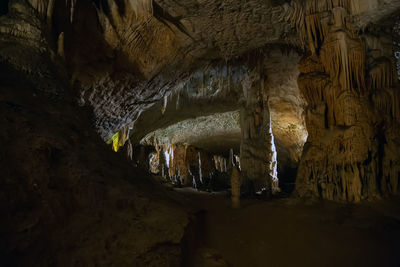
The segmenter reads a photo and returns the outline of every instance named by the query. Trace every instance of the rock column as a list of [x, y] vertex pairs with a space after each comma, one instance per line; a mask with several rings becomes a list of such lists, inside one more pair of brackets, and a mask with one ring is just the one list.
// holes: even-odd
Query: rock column
[[267, 195], [272, 195], [270, 173], [268, 168], [271, 157], [270, 135], [268, 133], [270, 125], [270, 115], [267, 102], [265, 98], [264, 85], [264, 78], [262, 61], [256, 59], [254, 64], [249, 64], [249, 68], [246, 79], [243, 86], [245, 101], [240, 113], [241, 125], [241, 145], [240, 150], [241, 170], [243, 181], [243, 193], [250, 194], [261, 191], [265, 191]]

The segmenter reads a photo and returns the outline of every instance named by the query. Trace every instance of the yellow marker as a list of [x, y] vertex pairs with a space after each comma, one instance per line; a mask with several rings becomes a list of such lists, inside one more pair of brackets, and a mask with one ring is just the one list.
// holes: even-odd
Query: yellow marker
[[119, 132], [115, 133], [107, 142], [107, 144], [111, 144], [112, 143], [113, 150], [116, 152], [118, 151], [119, 147]]

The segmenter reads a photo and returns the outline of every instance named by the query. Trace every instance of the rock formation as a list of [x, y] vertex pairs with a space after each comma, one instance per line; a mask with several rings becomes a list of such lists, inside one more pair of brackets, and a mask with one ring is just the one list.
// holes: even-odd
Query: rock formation
[[241, 128], [242, 134], [240, 154], [241, 164], [241, 169], [245, 193], [253, 193], [265, 190], [267, 195], [272, 195], [272, 178], [268, 169], [272, 156], [271, 145], [270, 147], [271, 137], [268, 131], [270, 128], [270, 116], [268, 104], [268, 99], [265, 99], [264, 89], [265, 77], [263, 71], [263, 64], [262, 55], [254, 55], [254, 58], [259, 61], [251, 64], [255, 65], [254, 69], [249, 69], [248, 74], [248, 78], [245, 82], [244, 88], [245, 102], [244, 106], [241, 111]]
[[124, 155], [112, 152], [105, 144], [91, 125], [92, 115], [89, 110], [78, 106], [75, 102], [67, 75], [57, 57], [51, 53], [42, 32], [42, 25], [34, 10], [23, 1], [11, 1], [7, 17], [0, 16], [1, 31], [0, 36], [0, 73], [1, 147], [0, 159], [2, 170], [0, 192], [0, 212], [1, 222], [0, 261], [2, 266], [54, 266], [99, 265], [140, 266], [159, 265], [176, 266], [180, 264], [181, 244], [189, 218], [188, 212], [152, 180], [150, 176], [131, 165]]
[[310, 195], [318, 196], [332, 200], [341, 200], [358, 202], [364, 199], [374, 199], [383, 195], [397, 193], [399, 176], [397, 159], [399, 155], [391, 151], [397, 150], [398, 144], [392, 140], [396, 139], [393, 134], [399, 126], [399, 116], [397, 112], [399, 101], [399, 89], [395, 73], [390, 35], [384, 31], [372, 28], [362, 34], [356, 31], [352, 15], [359, 13], [358, 6], [349, 1], [307, 1], [301, 18], [295, 18], [304, 21], [305, 28], [299, 29], [304, 39], [308, 41], [310, 54], [304, 56], [300, 64], [299, 87], [308, 104], [306, 119], [309, 136], [302, 157], [296, 184], [297, 191], [301, 196]]
[[64, 0], [7, 0], [0, 3], [0, 110], [1, 174], [0, 185], [0, 264], [26, 266], [116, 265], [121, 266], [176, 266], [180, 264], [185, 234], [190, 230], [191, 210], [169, 184], [211, 191], [231, 188], [233, 206], [238, 206], [240, 195], [291, 193], [295, 183], [295, 196], [350, 202], [371, 201], [400, 194], [400, 91], [398, 79], [400, 51], [399, 0], [197, 0]]

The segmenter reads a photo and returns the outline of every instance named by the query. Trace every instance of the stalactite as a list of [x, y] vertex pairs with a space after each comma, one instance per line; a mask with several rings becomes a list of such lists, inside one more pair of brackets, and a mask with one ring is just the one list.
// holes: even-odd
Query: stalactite
[[290, 5], [288, 4], [284, 5], [285, 11], [281, 17], [281, 19], [289, 22], [292, 26], [296, 28], [300, 36], [300, 39], [303, 47], [305, 47], [308, 40], [309, 47], [312, 52], [316, 53], [326, 37], [328, 35], [329, 13], [333, 12], [336, 13], [336, 23], [339, 19], [344, 26], [346, 17], [342, 16], [343, 10], [347, 13], [351, 13], [353, 6], [351, 0], [308, 0], [303, 2], [298, 0], [296, 1], [292, 1]]
[[365, 75], [366, 71], [365, 69], [366, 63], [365, 58], [366, 60], [366, 49], [364, 44], [360, 42], [355, 43], [357, 47], [350, 48], [349, 59], [349, 71], [347, 74], [347, 80], [351, 89], [358, 89], [358, 93], [365, 94], [367, 89], [365, 81]]
[[333, 1], [331, 0], [310, 0], [305, 2], [306, 5], [305, 8], [306, 15], [324, 12], [324, 11], [328, 11], [332, 10], [333, 6]]
[[124, 146], [126, 142], [129, 138], [130, 130], [130, 125], [128, 124], [126, 125], [119, 130], [119, 145], [120, 147]]
[[127, 156], [131, 161], [133, 157], [133, 149], [132, 144], [129, 138], [128, 142], [127, 151]]
[[330, 40], [323, 45], [321, 53], [321, 60], [325, 68], [326, 72], [330, 74], [332, 80], [338, 82], [343, 90], [353, 90], [358, 93], [365, 92], [366, 87], [365, 82], [365, 58], [366, 56], [364, 44], [360, 41], [350, 40], [344, 32], [337, 32]]
[[306, 32], [305, 27], [304, 19], [305, 15], [303, 3], [299, 2], [301, 1], [295, 0], [297, 1], [291, 1], [290, 4], [287, 3], [283, 5], [284, 9], [284, 11], [280, 17], [280, 21], [285, 21], [289, 22], [292, 27], [297, 29], [299, 33], [300, 41], [300, 47], [305, 48], [306, 46], [306, 37], [304, 33]]
[[163, 100], [163, 104], [161, 108], [161, 113], [164, 114], [166, 110], [168, 103], [168, 96], [164, 96]]
[[46, 15], [47, 19], [47, 24], [50, 25], [51, 25], [51, 22], [53, 14], [55, 2], [55, 0], [49, 0], [48, 3]]
[[[306, 0], [304, 8], [306, 14], [303, 18], [305, 26], [300, 34], [306, 37], [312, 56], [308, 56], [301, 60], [299, 68], [300, 72], [298, 81], [299, 87], [309, 106], [306, 118], [309, 135], [308, 140], [309, 146], [302, 156], [296, 184], [296, 191], [303, 195], [322, 197], [330, 200], [358, 202], [365, 199], [374, 199], [381, 194], [393, 194], [398, 191], [400, 162], [397, 151], [400, 146], [397, 140], [399, 123], [399, 91], [395, 82], [395, 74], [388, 50], [390, 41], [381, 38], [379, 33], [370, 32], [362, 36], [354, 30], [351, 16], [352, 12], [358, 12], [358, 7], [349, 0], [320, 1], [314, 0]], [[332, 19], [330, 24], [325, 23], [326, 18]], [[378, 130], [376, 124], [382, 125], [382, 129]], [[379, 186], [377, 178], [382, 176]]]
[[324, 100], [325, 100], [327, 104], [328, 120], [328, 124], [333, 126], [336, 122], [335, 110], [337, 106], [337, 99], [340, 93], [340, 90], [336, 87], [331, 84], [333, 83], [328, 83], [324, 90]]
[[29, 2], [34, 9], [38, 12], [41, 17], [42, 17], [48, 14], [47, 13], [48, 4], [47, 0], [29, 0]]
[[338, 7], [337, 7], [332, 10], [333, 20], [333, 27], [337, 29], [343, 29], [343, 25], [344, 27], [346, 24], [346, 16], [348, 15], [346, 10], [342, 8]]
[[308, 104], [314, 107], [319, 103], [324, 100], [324, 95], [325, 87], [328, 85], [329, 81], [325, 75], [317, 73], [317, 74], [313, 73], [311, 74], [300, 75], [298, 79], [298, 83], [300, 91], [305, 98]]
[[213, 159], [215, 165], [215, 169], [218, 171], [220, 171], [219, 166], [220, 166], [218, 162], [218, 157], [219, 156], [215, 155], [214, 154]]
[[380, 88], [389, 88], [393, 85], [394, 81], [395, 74], [393, 69], [392, 66], [392, 62], [389, 60], [385, 59], [381, 59], [380, 61], [375, 63], [375, 65], [369, 72], [369, 86], [371, 89], [376, 90]]
[[238, 155], [234, 155], [236, 164], [237, 167], [238, 165], [239, 171], [241, 169], [240, 162], [240, 156]]
[[70, 0], [70, 21], [72, 25], [74, 17], [76, 2], [77, 0]]
[[385, 90], [378, 90], [380, 91], [376, 91], [372, 96], [372, 99], [375, 107], [383, 114], [391, 114], [393, 109], [393, 100], [389, 93]]
[[391, 91], [392, 93], [392, 115], [394, 119], [398, 122], [400, 122], [400, 90], [397, 88], [396, 88]]
[[305, 17], [305, 21], [307, 36], [310, 43], [310, 47], [312, 52], [315, 53], [323, 42], [326, 37], [328, 33], [328, 20], [319, 13], [315, 13], [317, 14], [310, 14]]

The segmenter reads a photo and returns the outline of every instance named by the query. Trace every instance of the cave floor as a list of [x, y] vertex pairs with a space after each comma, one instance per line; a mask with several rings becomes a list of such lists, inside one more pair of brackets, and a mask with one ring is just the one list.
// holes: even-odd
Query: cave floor
[[372, 204], [347, 205], [328, 202], [307, 203], [292, 199], [258, 200], [242, 200], [242, 208], [233, 210], [230, 206], [230, 200], [226, 193], [209, 193], [199, 192], [189, 189], [177, 189], [199, 212], [199, 224], [195, 249], [185, 255], [186, 259], [184, 266], [295, 266], [400, 266], [400, 200], [396, 199], [389, 202], [382, 201]]

